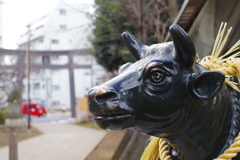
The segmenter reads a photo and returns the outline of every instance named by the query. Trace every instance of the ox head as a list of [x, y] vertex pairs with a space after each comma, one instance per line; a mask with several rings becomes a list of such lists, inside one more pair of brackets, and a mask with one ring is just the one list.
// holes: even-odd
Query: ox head
[[138, 41], [132, 34], [125, 32], [122, 35], [125, 43], [136, 62], [123, 65], [119, 70], [119, 75], [106, 83], [93, 88], [89, 92], [89, 101], [90, 111], [95, 117], [96, 122], [102, 129], [119, 130], [130, 127], [140, 132], [156, 136], [165, 133], [169, 133], [175, 128], [183, 124], [195, 103], [199, 101], [204, 101], [216, 96], [221, 89], [223, 85], [225, 77], [222, 73], [213, 71], [208, 71], [204, 68], [195, 62], [196, 53], [195, 48], [189, 36], [177, 25], [170, 26], [170, 32], [173, 42], [164, 43], [147, 46]]

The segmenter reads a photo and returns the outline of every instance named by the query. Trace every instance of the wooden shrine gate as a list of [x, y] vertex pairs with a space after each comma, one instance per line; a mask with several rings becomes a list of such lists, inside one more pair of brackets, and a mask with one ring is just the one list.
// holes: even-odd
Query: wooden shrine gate
[[[74, 69], [87, 69], [85, 68], [91, 69], [93, 65], [79, 65], [74, 63], [73, 61], [73, 57], [77, 55], [87, 55], [86, 50], [69, 50], [67, 51], [30, 51], [30, 60], [32, 60], [37, 57], [41, 57], [42, 59], [42, 63], [40, 64], [36, 64], [31, 61], [30, 66], [31, 70], [50, 69], [68, 69], [69, 71], [69, 76], [71, 104], [71, 117], [76, 117], [76, 108], [75, 110], [76, 102], [74, 82]], [[2, 62], [0, 62], [0, 69], [4, 69], [9, 70], [9, 69], [18, 71], [17, 72], [17, 81], [19, 88], [22, 94], [23, 84], [23, 79], [25, 76], [24, 71], [25, 73], [26, 67], [25, 61], [26, 51], [24, 50], [12, 50], [0, 49], [0, 56], [2, 60], [4, 56], [9, 56], [16, 57], [16, 62], [13, 64], [9, 65]], [[50, 57], [52, 56], [68, 56], [68, 63], [63, 65], [59, 65], [53, 64], [50, 63]]]

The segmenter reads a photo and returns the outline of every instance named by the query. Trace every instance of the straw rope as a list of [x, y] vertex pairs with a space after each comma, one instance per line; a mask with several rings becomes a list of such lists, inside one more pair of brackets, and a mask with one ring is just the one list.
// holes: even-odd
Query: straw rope
[[149, 144], [148, 145], [145, 149], [140, 160], [159, 160], [159, 149], [162, 149], [160, 148], [159, 147], [159, 142], [160, 138], [156, 137], [153, 137]]
[[168, 144], [164, 139], [156, 137], [153, 137], [152, 139], [144, 151], [140, 160], [159, 160], [160, 157], [160, 160], [170, 160], [171, 158], [171, 157], [168, 150], [169, 147]]
[[159, 156], [160, 160], [170, 160], [171, 159], [171, 155], [170, 157], [168, 149], [169, 148], [168, 143], [162, 139], [160, 137], [159, 142]]
[[[141, 159], [142, 160], [171, 160], [171, 157], [168, 150], [169, 147], [167, 142], [163, 139], [162, 138], [154, 137], [144, 151], [142, 156]], [[236, 157], [238, 153], [239, 151], [240, 153], [240, 132], [239, 134], [234, 140], [233, 145], [232, 143], [228, 149], [224, 151], [224, 153], [214, 160], [232, 160], [232, 158]]]
[[[224, 38], [224, 36], [227, 25], [226, 21], [225, 23], [221, 23], [221, 25], [216, 39], [214, 45], [211, 55], [204, 58], [202, 60], [198, 59], [197, 62], [206, 68], [210, 70], [213, 70], [222, 72], [225, 76], [225, 83], [237, 91], [240, 92], [239, 87], [239, 83], [234, 82], [230, 81], [230, 77], [234, 77], [233, 76], [237, 77], [239, 82], [240, 82], [240, 57], [239, 59], [240, 53], [240, 40], [237, 41], [226, 53], [221, 56], [220, 55], [227, 41], [229, 35], [232, 29], [232, 27], [229, 28], [225, 36]], [[224, 153], [214, 160], [230, 160], [236, 156], [237, 156], [238, 152], [240, 152], [240, 132], [239, 134], [235, 139], [233, 143]]]
[[238, 78], [240, 82], [240, 57], [239, 59], [240, 53], [240, 44], [240, 40], [227, 51], [226, 53], [219, 57], [219, 56], [227, 41], [229, 35], [232, 29], [232, 27], [228, 29], [227, 33], [224, 38], [224, 35], [227, 24], [226, 22], [221, 24], [213, 49], [211, 56], [206, 56], [206, 57], [202, 59], [198, 59], [197, 62], [206, 68], [206, 69], [218, 71], [222, 72], [225, 76], [225, 83], [230, 86], [234, 89], [240, 92], [239, 88], [237, 87], [240, 85], [232, 81], [230, 81], [230, 77], [234, 76]]
[[235, 157], [237, 156], [238, 152], [240, 152], [240, 132], [239, 134], [235, 139], [233, 144], [226, 150], [225, 151], [224, 153], [217, 158], [213, 160], [230, 160]]
[[[239, 84], [230, 80], [230, 77], [235, 76], [238, 78], [238, 79], [240, 83], [240, 57], [240, 50], [240, 40], [227, 51], [226, 53], [219, 57], [227, 41], [229, 35], [232, 29], [232, 27], [229, 28], [224, 38], [224, 34], [226, 29], [227, 24], [226, 22], [221, 24], [217, 37], [214, 44], [213, 50], [211, 56], [208, 56], [202, 59], [197, 58], [197, 62], [206, 68], [206, 69], [218, 71], [222, 72], [225, 76], [225, 83], [230, 86], [234, 89], [240, 92], [239, 88]], [[162, 138], [154, 137], [144, 151], [142, 155], [141, 160], [169, 160], [172, 158], [171, 157], [168, 150], [169, 146], [167, 142], [163, 139]], [[224, 153], [214, 160], [230, 160], [235, 157], [237, 156], [238, 152], [240, 152], [240, 132], [239, 134], [235, 139], [232, 145], [227, 149], [226, 149]]]

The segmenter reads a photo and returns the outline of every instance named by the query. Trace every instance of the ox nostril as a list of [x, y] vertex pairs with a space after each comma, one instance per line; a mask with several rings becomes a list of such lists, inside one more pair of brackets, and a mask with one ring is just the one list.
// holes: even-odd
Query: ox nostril
[[117, 94], [113, 92], [109, 92], [99, 95], [96, 96], [96, 100], [98, 103], [102, 103], [107, 101], [116, 100], [117, 100]]

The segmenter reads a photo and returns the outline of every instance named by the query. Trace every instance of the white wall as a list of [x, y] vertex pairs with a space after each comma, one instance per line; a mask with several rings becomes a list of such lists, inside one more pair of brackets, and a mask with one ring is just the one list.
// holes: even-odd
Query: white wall
[[[87, 37], [91, 35], [92, 29], [91, 21], [87, 14], [91, 8], [91, 6], [82, 4], [74, 5], [67, 5], [64, 3], [60, 3], [54, 11], [36, 21], [39, 25], [44, 27], [37, 28], [39, 27], [33, 24], [31, 28], [32, 29], [31, 36], [31, 49], [34, 50], [70, 50], [87, 48], [91, 47], [90, 43]], [[28, 34], [23, 34], [18, 41], [18, 46], [26, 45], [28, 37]], [[59, 10], [66, 10], [66, 15], [61, 15]], [[43, 42], [36, 41], [37, 39], [43, 37]], [[58, 40], [58, 44], [52, 43], [52, 40]], [[60, 26], [65, 25], [67, 29], [61, 29]], [[26, 49], [23, 46], [22, 49]]]
[[[55, 11], [51, 14], [47, 23], [46, 24], [45, 29], [47, 34], [46, 35], [45, 43], [49, 50], [63, 50], [78, 49], [89, 48], [90, 44], [88, 40], [88, 36], [90, 35], [92, 28], [93, 27], [89, 26], [91, 22], [87, 15], [86, 15], [89, 9], [90, 8], [83, 5], [73, 6], [73, 7], [78, 9], [76, 10], [66, 5], [62, 4], [60, 4]], [[59, 40], [59, 44], [52, 44], [50, 40], [55, 39]], [[60, 15], [60, 10], [66, 10], [66, 15]], [[66, 30], [64, 30], [60, 29], [60, 25], [66, 25]]]

